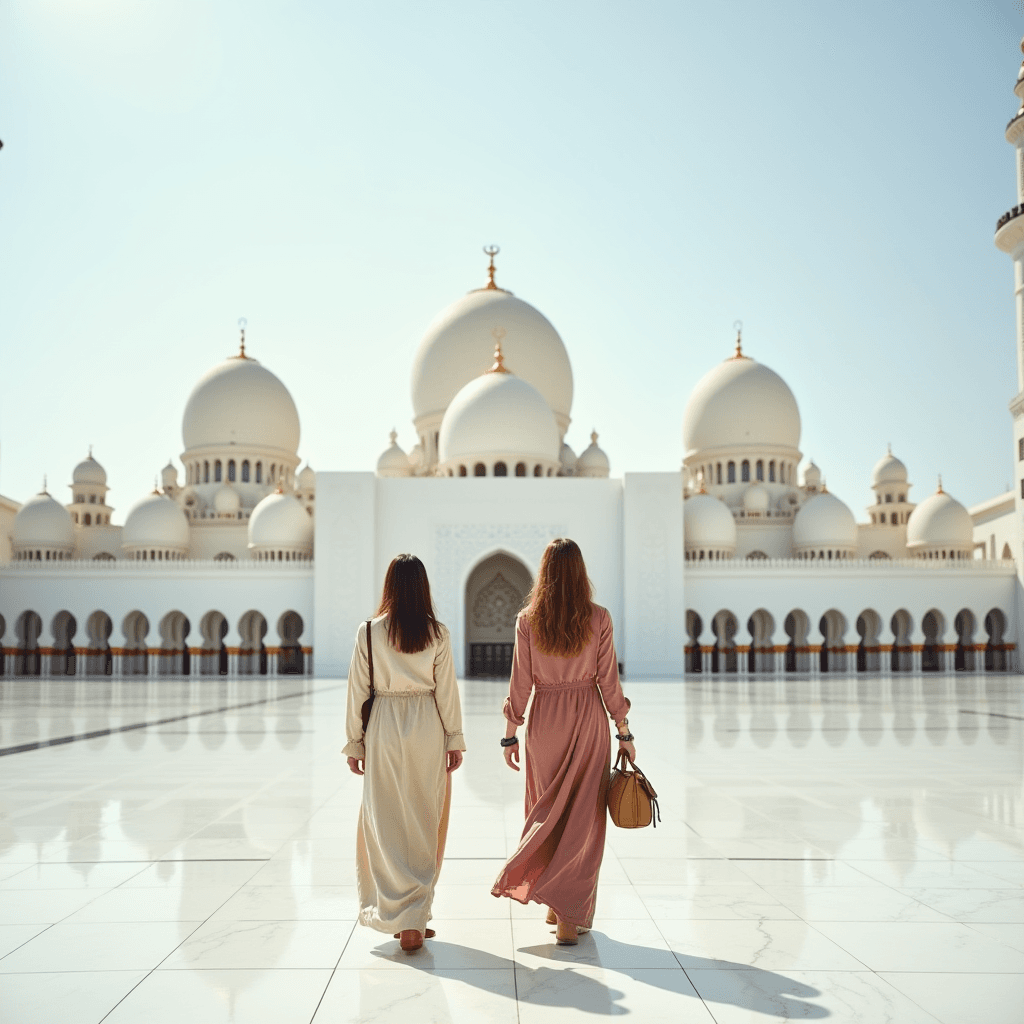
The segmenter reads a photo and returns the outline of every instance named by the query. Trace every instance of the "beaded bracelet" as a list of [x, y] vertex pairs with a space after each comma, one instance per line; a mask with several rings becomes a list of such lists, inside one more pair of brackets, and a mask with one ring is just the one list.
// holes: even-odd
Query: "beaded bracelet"
[[518, 737], [513, 736], [500, 739], [500, 745], [503, 747], [508, 747], [516, 744], [519, 742]]

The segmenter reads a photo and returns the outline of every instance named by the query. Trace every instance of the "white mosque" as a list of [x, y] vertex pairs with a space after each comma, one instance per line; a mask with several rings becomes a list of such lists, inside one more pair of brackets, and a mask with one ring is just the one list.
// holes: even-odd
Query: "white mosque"
[[[493, 248], [486, 283], [444, 308], [426, 330], [411, 368], [414, 442], [406, 453], [394, 432], [373, 473], [299, 470], [300, 418], [286, 384], [245, 351], [244, 322], [239, 352], [201, 376], [184, 406], [181, 464], [163, 467], [160, 485], [114, 524], [106, 473], [91, 453], [73, 470], [67, 504], [44, 491], [22, 504], [0, 496], [0, 675], [166, 676], [231, 674], [344, 676], [357, 624], [373, 611], [387, 564], [398, 551], [417, 552], [428, 566], [439, 616], [451, 627], [459, 674], [487, 677], [508, 673], [515, 619], [549, 539], [568, 534], [582, 544], [599, 601], [613, 613], [621, 663], [628, 678], [677, 678], [690, 673], [750, 676], [1017, 671], [1024, 599], [1024, 105], [1005, 130], [1017, 153], [1019, 203], [998, 221], [995, 244], [1014, 258], [1018, 317], [1018, 396], [1011, 402], [1018, 487], [968, 510], [941, 486], [915, 503], [907, 467], [888, 450], [865, 481], [873, 496], [862, 519], [827, 489], [821, 469], [802, 458], [799, 404], [781, 376], [743, 351], [743, 340], [696, 385], [682, 413], [681, 469], [614, 476], [596, 432], [578, 455], [564, 441], [572, 417], [573, 377], [568, 352], [556, 329], [538, 310], [497, 284]], [[1024, 66], [1014, 92], [1024, 102]]]

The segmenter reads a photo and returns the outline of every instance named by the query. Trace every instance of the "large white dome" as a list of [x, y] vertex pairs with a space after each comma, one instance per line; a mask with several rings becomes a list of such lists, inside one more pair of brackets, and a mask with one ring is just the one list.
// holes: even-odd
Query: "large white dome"
[[488, 372], [478, 377], [462, 388], [451, 402], [441, 424], [439, 442], [439, 462], [444, 464], [459, 460], [472, 461], [491, 458], [509, 459], [558, 465], [561, 445], [558, 428], [551, 410], [541, 393], [525, 380], [510, 372]]
[[107, 475], [103, 467], [95, 460], [90, 452], [86, 459], [77, 465], [73, 472], [73, 484], [106, 485]]
[[684, 417], [683, 432], [684, 453], [688, 457], [699, 452], [726, 447], [780, 447], [795, 449], [799, 446], [801, 427], [800, 416], [795, 398], [783, 379], [768, 367], [745, 356], [735, 356], [716, 366], [697, 383], [688, 401]]
[[737, 531], [734, 517], [726, 505], [715, 496], [701, 492], [693, 495], [683, 502], [684, 539], [687, 547], [734, 550], [737, 542]]
[[14, 518], [12, 537], [13, 546], [17, 549], [30, 547], [72, 549], [75, 543], [74, 527], [70, 513], [47, 492], [43, 491], [30, 499], [19, 509]]
[[828, 491], [810, 497], [798, 510], [793, 523], [793, 545], [796, 550], [813, 549], [833, 550], [838, 549], [855, 549], [857, 545], [857, 527], [853, 512], [839, 499]]
[[907, 548], [912, 549], [926, 547], [973, 548], [973, 522], [969, 513], [963, 505], [941, 489], [922, 501], [912, 512], [907, 523]]
[[236, 356], [216, 365], [199, 380], [189, 397], [184, 414], [182, 431], [185, 449], [234, 444], [240, 446], [279, 449], [295, 455], [299, 447], [300, 429], [298, 412], [290, 394], [282, 382], [256, 360], [243, 356]]
[[173, 549], [183, 553], [188, 549], [190, 542], [189, 523], [184, 513], [177, 503], [165, 495], [154, 491], [136, 503], [128, 513], [123, 528], [121, 542], [126, 549], [140, 548]]
[[299, 548], [308, 549], [312, 547], [314, 528], [313, 521], [299, 500], [289, 493], [273, 492], [257, 504], [250, 517], [248, 531], [250, 548]]
[[532, 385], [542, 395], [564, 431], [569, 423], [573, 394], [572, 370], [565, 347], [555, 328], [537, 309], [501, 289], [479, 289], [457, 300], [441, 312], [427, 328], [414, 359], [411, 386], [415, 417], [441, 416], [459, 391], [486, 368], [498, 334], [508, 367], [518, 377]]

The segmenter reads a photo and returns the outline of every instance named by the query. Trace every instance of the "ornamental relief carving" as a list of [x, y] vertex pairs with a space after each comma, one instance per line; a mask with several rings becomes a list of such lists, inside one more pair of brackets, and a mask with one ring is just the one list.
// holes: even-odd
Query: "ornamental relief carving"
[[514, 629], [518, 611], [522, 604], [525, 596], [499, 572], [478, 594], [473, 604], [471, 615], [473, 627], [488, 628]]

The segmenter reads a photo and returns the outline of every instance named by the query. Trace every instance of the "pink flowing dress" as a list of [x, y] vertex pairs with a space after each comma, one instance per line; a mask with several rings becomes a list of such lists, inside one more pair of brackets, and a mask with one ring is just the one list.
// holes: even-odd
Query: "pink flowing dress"
[[536, 648], [529, 620], [524, 613], [518, 618], [510, 690], [504, 705], [504, 717], [521, 726], [531, 691], [534, 697], [526, 730], [525, 761], [526, 780], [525, 823], [519, 846], [492, 887], [492, 895], [548, 905], [565, 921], [591, 928], [595, 910], [598, 876], [604, 852], [611, 745], [609, 720], [621, 721], [630, 706], [620, 686], [610, 613], [603, 607], [594, 604], [590, 640], [579, 656], [565, 657], [544, 654]]

